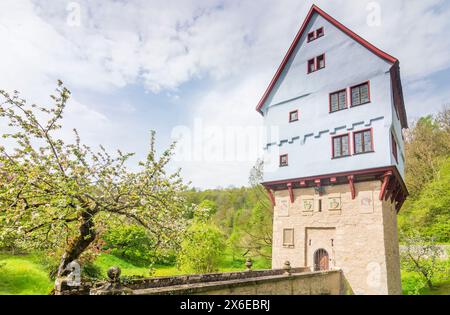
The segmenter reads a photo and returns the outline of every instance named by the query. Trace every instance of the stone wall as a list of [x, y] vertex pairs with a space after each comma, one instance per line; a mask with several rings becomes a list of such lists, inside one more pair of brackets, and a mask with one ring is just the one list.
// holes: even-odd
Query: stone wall
[[206, 282], [187, 285], [182, 285], [147, 289], [135, 290], [133, 294], [144, 295], [148, 295], [175, 294], [179, 295], [188, 294], [195, 295], [199, 294], [204, 295], [338, 295], [343, 293], [341, 282], [341, 271], [328, 271], [326, 272], [311, 272], [286, 275], [265, 276], [252, 278], [222, 281], [216, 282]]
[[341, 271], [337, 270], [311, 272], [304, 268], [291, 268], [285, 265], [284, 269], [223, 273], [153, 278], [120, 281], [120, 269], [113, 267], [108, 272], [109, 282], [90, 285], [90, 290], [86, 284], [81, 289], [67, 288], [57, 294], [66, 295], [79, 294], [104, 295], [338, 295], [351, 293]]
[[[266, 271], [250, 272], [241, 273], [242, 277], [238, 277], [236, 272], [233, 277], [230, 273], [225, 273], [220, 275], [220, 281], [218, 277], [213, 278], [203, 275], [197, 275], [197, 279], [203, 278], [203, 280], [190, 282], [185, 276], [155, 279], [150, 279], [132, 284], [129, 284], [125, 287], [130, 291], [124, 294], [143, 295], [337, 295], [344, 294], [348, 292], [343, 279], [342, 272], [338, 270], [318, 272], [298, 272], [289, 274], [282, 270], [274, 273], [271, 269]], [[91, 294], [111, 294], [106, 290], [91, 290]], [[118, 294], [117, 290], [112, 294]]]
[[[321, 196], [312, 188], [294, 189], [294, 202], [291, 204], [288, 190], [275, 191], [276, 205], [274, 209], [274, 219], [272, 261], [272, 268], [281, 268], [285, 260], [290, 261], [293, 267], [305, 267], [314, 268], [314, 252], [319, 249], [324, 249], [328, 252], [330, 268], [337, 268], [342, 270], [354, 293], [359, 294], [401, 294], [401, 290], [396, 217], [396, 211], [390, 202], [380, 201], [378, 197], [381, 189], [381, 181], [355, 182], [356, 198], [352, 199], [349, 185], [337, 185], [324, 187], [324, 191]], [[283, 236], [283, 229], [293, 229], [294, 235], [292, 244], [287, 243]]]

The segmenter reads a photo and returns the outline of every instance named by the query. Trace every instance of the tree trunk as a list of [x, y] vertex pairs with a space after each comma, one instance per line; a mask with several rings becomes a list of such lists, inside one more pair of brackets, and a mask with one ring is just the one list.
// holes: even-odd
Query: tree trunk
[[57, 274], [57, 278], [63, 276], [66, 266], [71, 262], [78, 258], [85, 250], [95, 239], [96, 235], [93, 219], [94, 215], [91, 211], [84, 211], [81, 215], [81, 224], [79, 228], [79, 234], [69, 245], [62, 257], [60, 263]]

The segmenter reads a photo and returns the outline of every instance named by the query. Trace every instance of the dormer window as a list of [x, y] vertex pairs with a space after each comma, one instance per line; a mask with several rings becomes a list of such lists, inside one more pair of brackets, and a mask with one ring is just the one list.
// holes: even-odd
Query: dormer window
[[320, 55], [315, 58], [308, 60], [307, 71], [308, 69], [308, 74], [321, 69], [325, 67], [325, 54], [321, 54], [323, 55]]
[[299, 120], [299, 117], [298, 110], [294, 110], [296, 111], [291, 111], [289, 114], [289, 122], [291, 123]]
[[370, 93], [369, 82], [365, 82], [365, 83], [352, 87], [351, 88], [351, 106], [357, 106], [365, 104], [370, 102]]
[[318, 29], [309, 33], [308, 32], [307, 38], [307, 42], [310, 42], [320, 37], [324, 36], [324, 28], [322, 27]]
[[280, 155], [280, 167], [287, 167], [288, 165], [288, 155], [286, 154], [284, 155]]

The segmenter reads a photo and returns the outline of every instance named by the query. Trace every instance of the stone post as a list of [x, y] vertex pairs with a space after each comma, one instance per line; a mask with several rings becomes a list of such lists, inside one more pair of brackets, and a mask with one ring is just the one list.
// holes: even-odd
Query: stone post
[[121, 269], [118, 267], [112, 267], [108, 269], [107, 274], [109, 279], [107, 283], [103, 285], [98, 288], [90, 289], [90, 295], [132, 295], [133, 291], [126, 287], [121, 285], [120, 279]]
[[291, 265], [289, 261], [285, 261], [283, 268], [285, 270], [285, 274], [287, 275], [291, 275]]
[[247, 259], [245, 264], [248, 272], [250, 272], [253, 264], [251, 258], [247, 258]]

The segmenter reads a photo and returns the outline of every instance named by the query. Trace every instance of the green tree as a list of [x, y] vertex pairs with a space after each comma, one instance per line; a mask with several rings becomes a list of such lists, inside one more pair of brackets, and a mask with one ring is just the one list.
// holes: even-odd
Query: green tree
[[101, 146], [97, 152], [82, 143], [75, 129], [75, 142], [67, 145], [58, 135], [64, 111], [71, 92], [59, 81], [55, 95], [50, 96], [55, 104], [50, 107], [41, 107], [34, 104], [30, 105], [15, 91], [11, 94], [0, 90], [3, 100], [0, 104], [0, 116], [13, 131], [2, 137], [13, 142], [14, 150], [8, 150], [0, 146], [0, 238], [12, 235], [33, 247], [52, 249], [61, 248], [63, 252], [57, 273], [60, 277], [69, 263], [78, 258], [94, 241], [98, 235], [96, 228], [106, 226], [112, 220], [125, 218], [134, 224], [144, 226], [158, 245], [176, 240], [184, 228], [183, 211], [185, 202], [180, 192], [185, 189], [178, 171], [168, 175], [165, 169], [172, 155], [174, 143], [157, 158], [155, 147], [155, 132], [151, 133], [149, 150], [145, 160], [140, 162], [138, 171], [132, 172], [128, 170], [127, 165], [132, 154], [125, 154], [119, 151], [113, 157]]
[[450, 156], [450, 132], [449, 128], [450, 108], [445, 108], [435, 117], [429, 116], [419, 119], [405, 134], [405, 149], [406, 161], [405, 165], [406, 181], [411, 198], [415, 198], [426, 183], [436, 178], [439, 171], [439, 166], [441, 158], [446, 158]]
[[212, 224], [200, 221], [195, 221], [189, 228], [184, 239], [181, 244], [181, 249], [177, 258], [177, 262], [178, 268], [188, 273], [190, 272], [199, 273], [208, 273], [217, 271], [225, 246], [224, 238], [223, 234], [218, 227]]
[[138, 266], [147, 266], [154, 262], [155, 258], [155, 240], [150, 237], [147, 231], [144, 227], [132, 225], [120, 225], [107, 231], [102, 238], [105, 243], [104, 249], [109, 251], [111, 254], [128, 261]]
[[433, 238], [421, 236], [418, 232], [414, 231], [402, 237], [405, 241], [404, 249], [401, 253], [401, 258], [402, 268], [408, 271], [414, 272], [420, 276], [430, 289], [434, 289], [434, 281], [440, 278], [443, 272], [445, 272], [445, 265], [440, 261], [440, 257], [443, 253], [441, 248], [437, 246]]

